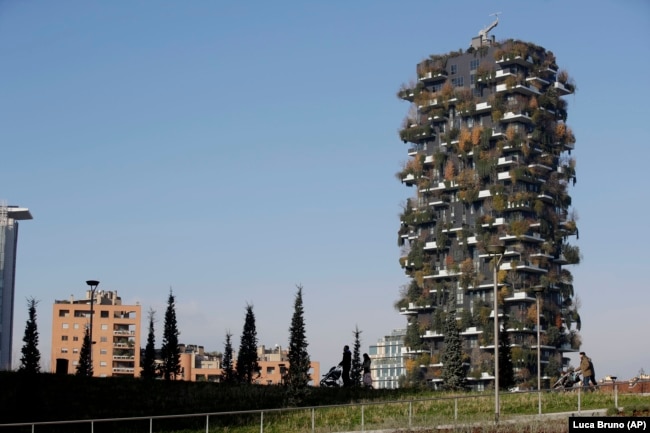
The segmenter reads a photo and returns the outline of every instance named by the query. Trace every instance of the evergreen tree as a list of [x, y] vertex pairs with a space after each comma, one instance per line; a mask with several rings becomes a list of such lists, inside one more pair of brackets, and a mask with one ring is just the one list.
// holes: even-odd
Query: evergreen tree
[[177, 328], [177, 323], [175, 309], [175, 299], [170, 287], [167, 310], [165, 314], [163, 340], [161, 348], [162, 366], [162, 372], [164, 380], [169, 380], [176, 379], [176, 376], [180, 374], [180, 350], [178, 340], [179, 332]]
[[444, 324], [444, 347], [441, 359], [443, 365], [441, 377], [445, 388], [449, 390], [460, 390], [464, 388], [466, 380], [466, 372], [462, 359], [463, 355], [461, 338], [460, 333], [456, 319], [456, 310], [450, 304]]
[[256, 331], [255, 318], [252, 305], [248, 304], [246, 307], [246, 316], [238, 354], [236, 366], [237, 376], [240, 381], [246, 383], [252, 383], [259, 371], [257, 352], [257, 335]]
[[359, 330], [357, 325], [353, 333], [354, 337], [354, 342], [350, 375], [352, 386], [361, 386], [363, 374], [362, 369], [362, 363], [360, 353], [360, 334], [363, 332]]
[[28, 305], [29, 317], [26, 323], [25, 331], [23, 339], [24, 345], [21, 350], [22, 355], [19, 370], [27, 373], [34, 374], [40, 372], [40, 353], [38, 349], [38, 341], [39, 337], [37, 328], [36, 317], [36, 305], [39, 303], [33, 297], [28, 299]]
[[500, 324], [499, 341], [499, 389], [507, 389], [515, 385], [514, 374], [514, 370], [513, 366], [509, 334], [506, 330], [508, 329], [508, 316], [504, 314]]
[[90, 331], [89, 326], [86, 326], [82, 346], [80, 351], [79, 360], [76, 369], [76, 375], [80, 376], [84, 376], [93, 377], [93, 369], [91, 355], [91, 347]]
[[145, 348], [142, 363], [141, 377], [144, 379], [153, 379], [157, 376], [156, 367], [155, 335], [154, 331], [155, 313], [154, 309], [150, 309], [148, 313], [149, 324], [149, 328], [146, 347]]
[[307, 351], [308, 343], [306, 338], [302, 292], [303, 287], [299, 284], [297, 287], [298, 291], [295, 297], [294, 306], [294, 311], [289, 331], [290, 335], [288, 356], [289, 366], [287, 379], [289, 402], [291, 405], [300, 403], [306, 395], [310, 378], [309, 371], [311, 367], [310, 357]]
[[231, 340], [232, 335], [229, 330], [226, 333], [226, 339], [223, 358], [222, 361], [222, 374], [224, 383], [234, 383], [236, 380], [236, 373], [233, 367], [233, 350]]

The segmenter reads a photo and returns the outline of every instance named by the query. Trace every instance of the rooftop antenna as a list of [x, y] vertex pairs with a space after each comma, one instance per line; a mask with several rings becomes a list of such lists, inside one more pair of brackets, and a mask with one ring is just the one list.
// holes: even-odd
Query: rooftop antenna
[[502, 13], [503, 12], [497, 12], [489, 15], [490, 16], [496, 16], [496, 18], [494, 22], [493, 22], [487, 27], [479, 31], [479, 36], [482, 44], [485, 43], [489, 43], [488, 34], [489, 30], [490, 31], [498, 25], [498, 15]]

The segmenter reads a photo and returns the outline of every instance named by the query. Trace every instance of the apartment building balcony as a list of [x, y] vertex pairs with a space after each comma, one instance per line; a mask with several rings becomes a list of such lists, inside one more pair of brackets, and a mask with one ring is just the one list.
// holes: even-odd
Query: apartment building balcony
[[488, 102], [481, 102], [476, 104], [475, 112], [476, 114], [480, 114], [485, 113], [491, 111], [492, 107]]
[[547, 269], [540, 268], [540, 267], [527, 261], [522, 262], [517, 262], [517, 266], [513, 266], [513, 262], [506, 262], [501, 265], [500, 269], [506, 271], [512, 270], [521, 271], [526, 271], [536, 273], [548, 273]]
[[114, 336], [135, 336], [135, 331], [127, 330], [114, 330], [113, 333]]
[[426, 101], [425, 100], [425, 104], [419, 105], [417, 107], [421, 110], [425, 110], [429, 108], [438, 108], [442, 107], [442, 101], [437, 98], [433, 98]]
[[519, 163], [519, 159], [518, 155], [509, 155], [511, 156], [499, 157], [496, 165], [500, 166], [509, 165], [514, 165]]
[[515, 77], [517, 76], [516, 72], [514, 72], [509, 69], [501, 69], [495, 71], [495, 76], [494, 76], [496, 80], [501, 81], [506, 78], [509, 77]]
[[134, 368], [122, 367], [113, 367], [112, 370], [113, 374], [126, 374], [133, 375], [135, 371], [135, 369]]
[[133, 361], [135, 360], [135, 356], [133, 355], [113, 355], [112, 358], [115, 361]]
[[568, 85], [558, 81], [555, 81], [553, 85], [554, 85], [554, 87], [558, 92], [561, 96], [567, 95], [573, 93], [573, 86]]
[[468, 336], [475, 335], [479, 335], [483, 333], [483, 331], [478, 329], [477, 327], [469, 327], [464, 331], [460, 332], [460, 335]]
[[525, 58], [519, 55], [515, 56], [505, 56], [500, 59], [496, 61], [496, 64], [503, 66], [507, 65], [516, 64], [523, 66], [529, 67], [533, 65], [532, 58], [529, 56]]
[[511, 92], [517, 92], [528, 96], [535, 95], [540, 95], [540, 93], [535, 87], [523, 84], [518, 84], [509, 88], [507, 84], [503, 83], [496, 85], [496, 93]]
[[506, 112], [501, 119], [502, 122], [517, 122], [528, 123], [528, 124], [532, 123], [532, 121], [531, 117], [527, 114], [522, 112], [523, 113]]
[[414, 315], [419, 313], [422, 312], [430, 311], [434, 309], [431, 305], [427, 305], [421, 306], [414, 303], [410, 303], [409, 302], [408, 307], [404, 307], [400, 309], [400, 314], [403, 315]]
[[526, 78], [526, 81], [530, 83], [535, 83], [541, 86], [545, 86], [550, 85], [550, 81], [548, 81], [538, 76], [531, 76]]
[[517, 291], [510, 296], [505, 298], [504, 299], [505, 302], [525, 302], [534, 303], [536, 302], [536, 298], [528, 295], [529, 294], [525, 291]]
[[426, 242], [424, 248], [422, 249], [427, 250], [437, 250], [438, 248], [436, 241], [432, 241], [434, 242]]
[[438, 82], [446, 80], [448, 75], [446, 71], [443, 70], [439, 71], [433, 71], [425, 72], [418, 80], [426, 84]]
[[440, 279], [447, 278], [460, 275], [460, 271], [456, 271], [451, 269], [445, 268], [447, 269], [440, 269], [435, 271], [434, 270], [432, 274], [422, 277], [425, 279]]
[[419, 336], [423, 339], [443, 339], [444, 337], [444, 335], [440, 333], [436, 332], [438, 331], [427, 330], [424, 335]]

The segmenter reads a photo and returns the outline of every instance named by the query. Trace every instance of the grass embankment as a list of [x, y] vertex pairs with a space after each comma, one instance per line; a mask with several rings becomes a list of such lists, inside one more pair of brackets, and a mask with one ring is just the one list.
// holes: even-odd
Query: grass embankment
[[[481, 422], [487, 425], [494, 420], [494, 400], [492, 392], [451, 394], [420, 390], [403, 389], [399, 390], [335, 389], [313, 388], [301, 406], [321, 406], [315, 409], [285, 408], [287, 399], [286, 389], [278, 386], [228, 386], [210, 383], [151, 381], [121, 378], [89, 378], [43, 374], [32, 377], [3, 371], [0, 375], [0, 424], [5, 423], [141, 417], [265, 410], [262, 420], [259, 413], [231, 415], [213, 415], [209, 417], [210, 432], [236, 433], [259, 432], [262, 421], [267, 433], [310, 432], [313, 420], [317, 432], [361, 431], [362, 419], [365, 429], [406, 429], [410, 426], [432, 426]], [[501, 395], [501, 419], [505, 422], [519, 415], [537, 415], [538, 402], [536, 392]], [[206, 416], [153, 420], [154, 432], [205, 432]], [[544, 393], [542, 411], [546, 413], [578, 410], [576, 393]], [[149, 432], [149, 420], [96, 423], [93, 427], [94, 433], [113, 432]], [[609, 391], [581, 394], [581, 410], [614, 408], [614, 398]], [[649, 407], [650, 398], [637, 395], [618, 395], [618, 406]], [[90, 427], [86, 424], [41, 428], [35, 431], [88, 432]], [[352, 403], [364, 403], [363, 408]], [[540, 428], [550, 427], [545, 422]]]

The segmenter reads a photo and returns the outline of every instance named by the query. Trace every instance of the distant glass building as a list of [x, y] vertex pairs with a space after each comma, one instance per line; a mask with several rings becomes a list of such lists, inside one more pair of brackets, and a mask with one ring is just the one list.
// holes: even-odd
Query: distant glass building
[[0, 370], [11, 370], [13, 322], [15, 283], [15, 274], [19, 220], [31, 220], [32, 216], [28, 209], [15, 206], [0, 205]]
[[406, 334], [406, 329], [392, 330], [391, 334], [379, 339], [376, 345], [369, 345], [369, 355], [371, 359], [371, 373], [373, 381], [373, 387], [376, 389], [394, 389], [399, 387], [399, 378], [406, 374], [404, 351], [405, 353], [404, 341]]

